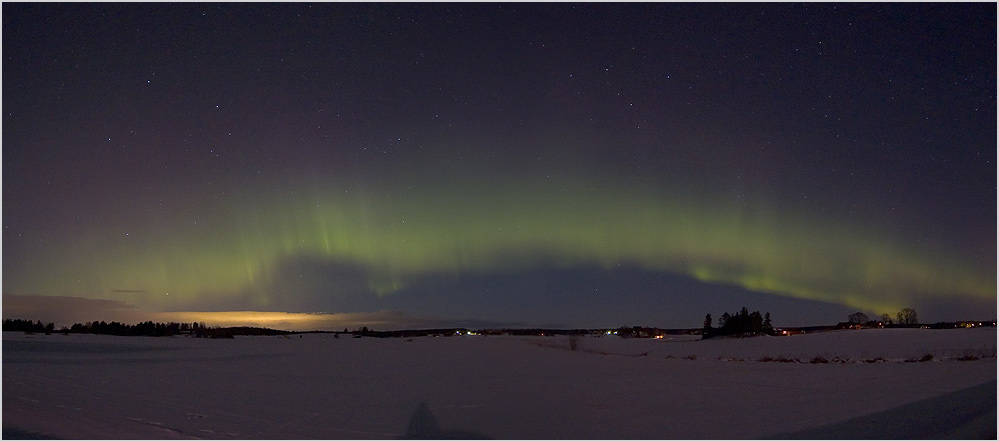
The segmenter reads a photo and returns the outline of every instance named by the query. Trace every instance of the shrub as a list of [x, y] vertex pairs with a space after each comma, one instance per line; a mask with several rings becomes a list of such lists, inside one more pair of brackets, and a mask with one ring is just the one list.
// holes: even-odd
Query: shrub
[[970, 361], [989, 358], [994, 358], [996, 354], [995, 348], [989, 349], [984, 347], [980, 349], [969, 348], [965, 350], [962, 356], [955, 358], [956, 360], [963, 361]]
[[796, 358], [783, 357], [773, 358], [768, 356], [764, 356], [757, 361], [760, 362], [770, 362], [793, 363], [800, 363], [801, 361]]
[[917, 359], [918, 358], [911, 358], [906, 360], [905, 362], [925, 362], [932, 361], [934, 357], [933, 356], [932, 354], [927, 354], [922, 357]]
[[817, 356], [811, 360], [810, 363], [814, 364], [819, 363], [829, 363], [829, 361], [821, 356]]

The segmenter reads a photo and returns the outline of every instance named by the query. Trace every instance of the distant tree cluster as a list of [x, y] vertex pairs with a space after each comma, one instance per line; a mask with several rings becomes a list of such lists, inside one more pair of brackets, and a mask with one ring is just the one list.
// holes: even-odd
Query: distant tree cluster
[[885, 325], [889, 325], [893, 324], [893, 321], [890, 314], [888, 313], [883, 313], [880, 317], [880, 321]]
[[896, 315], [896, 321], [893, 321], [892, 316], [888, 313], [883, 313], [875, 320], [871, 320], [867, 315], [862, 312], [856, 312], [849, 315], [848, 321], [837, 324], [837, 328], [854, 328], [877, 327], [903, 327], [919, 325], [917, 312], [911, 308], [902, 308]]
[[43, 325], [41, 321], [33, 322], [29, 320], [17, 319], [7, 319], [3, 321], [2, 331], [19, 331], [27, 333], [42, 333], [51, 334], [54, 330], [54, 323], [50, 323]]
[[[77, 323], [68, 329], [64, 327], [58, 332], [62, 333], [111, 335], [120, 336], [145, 336], [158, 337], [180, 335], [187, 335], [199, 338], [232, 338], [236, 335], [278, 335], [291, 333], [286, 331], [255, 327], [209, 327], [197, 322], [191, 323], [159, 323], [148, 321], [132, 325], [116, 322], [95, 321], [83, 324]], [[17, 319], [5, 319], [3, 323], [3, 331], [20, 331], [28, 333], [42, 333], [51, 334], [54, 330], [54, 322], [43, 326], [41, 321], [33, 322], [29, 320]]]
[[144, 322], [133, 325], [126, 324], [115, 321], [109, 323], [102, 321], [95, 321], [84, 324], [76, 323], [69, 330], [70, 333], [83, 333], [124, 336], [169, 336], [180, 334], [182, 326], [178, 323], [155, 323], [151, 321]]
[[911, 308], [903, 308], [897, 314], [898, 323], [904, 325], [911, 325], [918, 324], [918, 318], [917, 314], [915, 310]]
[[717, 328], [711, 327], [711, 314], [706, 315], [704, 327], [702, 334], [702, 339], [708, 339], [717, 336], [741, 336], [774, 335], [775, 331], [772, 325], [769, 311], [761, 316], [760, 311], [749, 312], [747, 308], [743, 307], [740, 311], [733, 315], [726, 312], [719, 318]]

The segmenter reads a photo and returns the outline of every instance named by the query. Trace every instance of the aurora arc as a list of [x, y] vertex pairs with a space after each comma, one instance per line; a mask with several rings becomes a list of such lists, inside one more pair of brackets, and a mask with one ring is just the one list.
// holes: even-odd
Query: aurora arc
[[[513, 326], [701, 325], [703, 316], [742, 307], [770, 311], [776, 324], [801, 325], [838, 322], [856, 311], [877, 315], [914, 307], [923, 321], [991, 319], [996, 299], [995, 5], [637, 4], [504, 4], [208, 5], [191, 3], [165, 6], [45, 4], [6, 5], [4, 88], [3, 290], [9, 305], [35, 304], [68, 321], [104, 320], [79, 297], [98, 307], [127, 304], [112, 315], [242, 312], [313, 315], [362, 314], [357, 321], [407, 317], [407, 324], [479, 324]], [[49, 321], [41, 310], [20, 310], [33, 319]]]
[[[980, 271], [964, 257], [950, 255], [875, 226], [790, 211], [773, 201], [749, 201], [705, 195], [692, 196], [618, 182], [549, 177], [529, 179], [454, 182], [385, 180], [374, 186], [342, 182], [308, 186], [276, 186], [232, 192], [227, 202], [206, 204], [197, 211], [212, 214], [197, 223], [170, 214], [126, 235], [95, 230], [76, 240], [77, 246], [41, 259], [47, 271], [11, 275], [4, 289], [27, 293], [96, 292], [165, 311], [202, 296], [223, 297], [237, 293], [252, 294], [253, 308], [264, 309], [277, 297], [296, 295], [275, 284], [282, 261], [303, 256], [365, 267], [370, 294], [388, 297], [421, 275], [516, 270], [544, 264], [561, 266], [598, 265], [608, 269], [623, 264], [687, 275], [704, 282], [728, 284], [762, 292], [847, 305], [870, 311], [896, 311], [915, 295], [945, 297], [956, 295], [987, 299], [995, 296], [995, 273]], [[337, 296], [337, 282], [332, 282], [329, 296]]]

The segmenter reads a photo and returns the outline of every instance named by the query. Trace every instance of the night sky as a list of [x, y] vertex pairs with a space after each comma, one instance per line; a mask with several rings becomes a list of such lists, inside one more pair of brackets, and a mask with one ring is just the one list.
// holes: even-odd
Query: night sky
[[214, 312], [243, 311], [353, 314], [390, 312], [443, 324], [593, 327], [632, 325], [697, 328], [705, 316], [741, 308], [773, 312], [775, 325], [830, 324], [857, 310], [873, 315], [914, 307], [923, 322], [996, 317], [996, 4], [221, 4], [3, 4], [3, 291], [5, 299], [31, 294], [108, 300], [147, 312]]

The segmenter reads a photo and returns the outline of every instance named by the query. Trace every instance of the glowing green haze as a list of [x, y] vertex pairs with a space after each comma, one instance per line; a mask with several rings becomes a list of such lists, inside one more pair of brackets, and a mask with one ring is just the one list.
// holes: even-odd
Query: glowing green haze
[[923, 321], [993, 319], [996, 296], [996, 122], [995, 6], [957, 3], [946, 7], [750, 4], [443, 5], [396, 3], [341, 5], [190, 4], [150, 9], [144, 5], [3, 5], [14, 25], [4, 29], [3, 204], [3, 292], [43, 304], [56, 298], [98, 298], [97, 304], [164, 312], [372, 313], [391, 312], [419, 317], [418, 324], [541, 326], [699, 325], [704, 314], [741, 307], [768, 312], [783, 325], [834, 323], [857, 311], [877, 315], [914, 307]]
[[281, 260], [310, 255], [369, 268], [371, 292], [387, 297], [421, 274], [499, 271], [553, 263], [564, 266], [596, 264], [609, 268], [621, 263], [689, 275], [703, 281], [731, 284], [758, 291], [844, 304], [871, 311], [895, 311], [916, 294], [942, 297], [957, 295], [987, 298], [995, 295], [995, 274], [976, 272], [974, 266], [936, 250], [921, 248], [873, 227], [778, 210], [764, 201], [681, 198], [604, 182], [546, 178], [503, 183], [495, 181], [382, 185], [378, 187], [322, 185], [303, 192], [303, 188], [241, 193], [216, 206], [200, 208], [212, 215], [195, 221], [168, 214], [162, 222], [107, 242], [106, 236], [93, 235], [91, 244], [47, 264], [48, 272], [10, 282], [16, 291], [47, 293], [75, 292], [106, 294], [121, 299], [164, 309], [201, 296], [252, 293], [258, 307], [266, 307], [273, 297], [295, 295], [272, 291]]

